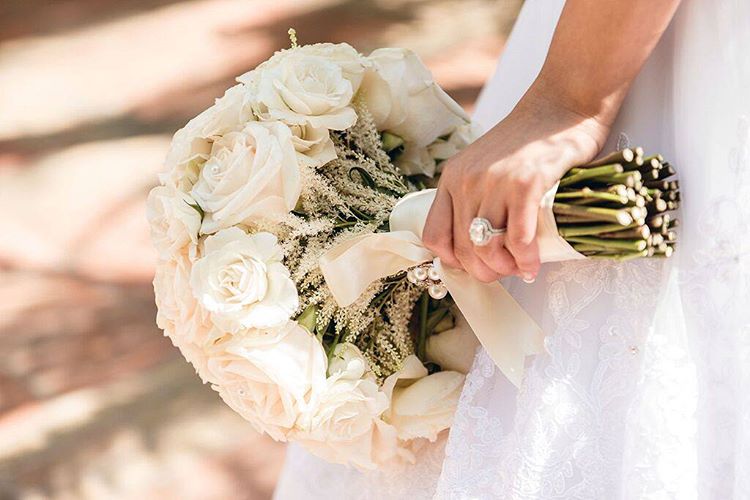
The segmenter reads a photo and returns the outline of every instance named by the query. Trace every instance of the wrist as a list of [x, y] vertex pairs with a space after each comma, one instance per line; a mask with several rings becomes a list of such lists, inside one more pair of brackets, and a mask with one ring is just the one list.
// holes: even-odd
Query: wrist
[[610, 131], [610, 125], [597, 117], [589, 116], [571, 108], [554, 94], [543, 92], [538, 88], [532, 87], [519, 102], [509, 117], [510, 125], [530, 124], [529, 133], [539, 139], [544, 139], [541, 144], [554, 150], [563, 170], [561, 175], [571, 167], [591, 161], [605, 144]]
[[546, 74], [543, 70], [523, 97], [522, 101], [526, 101], [540, 103], [560, 115], [569, 114], [576, 122], [576, 127], [588, 131], [597, 142], [599, 148], [603, 147], [612, 125], [617, 115], [622, 100], [619, 95], [603, 97], [593, 90], [588, 91], [585, 85], [573, 85], [564, 78], [553, 78]]

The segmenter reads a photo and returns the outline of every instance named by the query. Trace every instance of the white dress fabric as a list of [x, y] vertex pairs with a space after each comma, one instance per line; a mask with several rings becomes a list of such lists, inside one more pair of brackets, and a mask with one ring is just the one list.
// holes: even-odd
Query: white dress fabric
[[[746, 0], [683, 0], [676, 16], [631, 89], [614, 127], [608, 150], [616, 148], [620, 132], [649, 152], [661, 152], [679, 171], [682, 195], [678, 250], [671, 259], [648, 259], [624, 263], [582, 261], [545, 265], [534, 285], [508, 279], [507, 288], [546, 333], [545, 352], [529, 359], [520, 391], [509, 383], [480, 348], [463, 392], [449, 439], [428, 447], [416, 465], [368, 474], [323, 462], [292, 445], [277, 491], [276, 498], [377, 499], [648, 499], [750, 499], [750, 2]], [[537, 75], [565, 0], [527, 0], [492, 80], [480, 97], [475, 118], [486, 129], [507, 115]]]

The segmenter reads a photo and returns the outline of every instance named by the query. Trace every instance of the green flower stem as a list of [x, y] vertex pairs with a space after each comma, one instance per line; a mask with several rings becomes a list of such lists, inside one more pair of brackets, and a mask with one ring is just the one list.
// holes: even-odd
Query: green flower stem
[[629, 229], [617, 230], [610, 232], [605, 232], [598, 234], [602, 238], [625, 239], [646, 239], [652, 233], [647, 225], [640, 225], [632, 224]]
[[647, 246], [647, 242], [642, 239], [624, 240], [626, 239], [606, 239], [594, 237], [582, 236], [568, 237], [567, 240], [573, 242], [599, 246], [603, 248], [617, 250], [637, 251], [638, 252], [645, 250]]
[[555, 195], [555, 200], [576, 199], [592, 199], [608, 201], [622, 204], [626, 204], [628, 201], [627, 197], [608, 192], [596, 191], [586, 187], [578, 191], [560, 192]]
[[633, 217], [627, 211], [623, 210], [596, 207], [580, 206], [558, 203], [553, 203], [553, 212], [556, 214], [583, 216], [592, 219], [618, 223], [623, 226], [627, 226], [633, 222]]
[[613, 164], [611, 165], [606, 165], [587, 169], [579, 171], [571, 175], [567, 175], [562, 178], [558, 187], [564, 187], [597, 177], [614, 175], [624, 172], [622, 165], [618, 164]]
[[593, 161], [581, 167], [582, 168], [589, 168], [616, 163], [629, 163], [634, 161], [636, 154], [631, 148], [626, 148], [612, 153], [611, 153], [599, 159]]
[[[622, 230], [623, 226], [616, 224], [596, 224], [592, 225], [563, 226], [558, 228], [559, 234], [564, 238], [577, 236], [598, 235]], [[624, 227], [635, 227], [632, 225]]]
[[594, 254], [590, 255], [591, 258], [598, 259], [615, 260], [620, 262], [625, 261], [632, 260], [648, 256], [648, 251], [644, 250], [639, 252], [626, 252], [616, 253]]

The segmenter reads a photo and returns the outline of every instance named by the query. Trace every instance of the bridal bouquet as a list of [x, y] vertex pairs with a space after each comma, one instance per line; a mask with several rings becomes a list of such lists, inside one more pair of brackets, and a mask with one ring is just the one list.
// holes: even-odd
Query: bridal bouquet
[[[468, 145], [476, 135], [465, 112], [435, 84], [428, 70], [411, 51], [382, 48], [365, 57], [345, 43], [298, 46], [294, 43], [245, 75], [214, 104], [175, 134], [160, 183], [149, 195], [148, 214], [159, 258], [154, 283], [159, 325], [201, 376], [231, 408], [273, 439], [298, 442], [323, 459], [371, 469], [399, 458], [414, 460], [414, 451], [449, 427], [477, 343], [472, 328], [510, 379], [522, 369], [523, 355], [534, 351], [517, 325], [527, 320], [499, 284], [484, 285], [435, 264], [419, 238], [431, 190], [440, 174], [441, 162]], [[621, 151], [601, 162], [572, 169], [548, 198], [549, 216], [555, 219], [540, 232], [573, 255], [622, 259], [671, 254], [674, 223], [663, 212], [678, 202], [677, 186], [664, 178], [675, 172], [659, 157], [645, 158], [639, 149]], [[504, 324], [514, 330], [510, 335], [495, 334]]]
[[148, 199], [149, 218], [159, 259], [154, 285], [158, 310], [157, 323], [225, 402], [261, 431], [278, 440], [299, 442], [326, 460], [370, 469], [398, 457], [411, 458], [411, 450], [449, 427], [476, 342], [462, 317], [452, 306], [434, 272], [421, 266], [371, 283], [354, 303], [340, 307], [330, 290], [318, 263], [322, 255], [344, 240], [389, 229], [389, 214], [400, 198], [436, 178], [440, 162], [470, 142], [472, 129], [466, 113], [436, 85], [416, 55], [406, 50], [380, 48], [365, 58], [347, 44], [292, 45], [245, 75], [214, 104], [175, 134], [167, 159], [167, 169]]

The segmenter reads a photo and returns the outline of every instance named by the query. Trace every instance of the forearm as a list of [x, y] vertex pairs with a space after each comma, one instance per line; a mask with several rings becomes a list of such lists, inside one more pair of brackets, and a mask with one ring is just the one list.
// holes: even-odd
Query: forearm
[[545, 64], [528, 94], [553, 100], [585, 118], [593, 118], [606, 127], [611, 126], [631, 83], [658, 42], [681, 0], [567, 0], [554, 35]]

